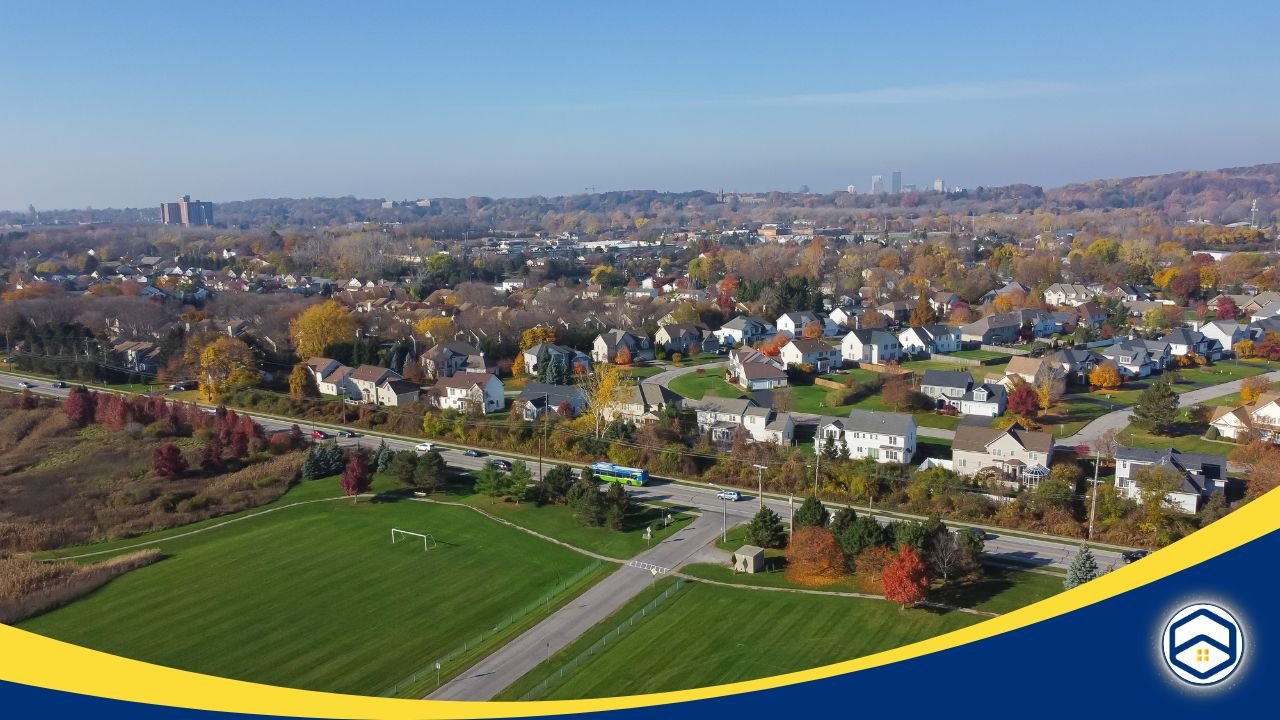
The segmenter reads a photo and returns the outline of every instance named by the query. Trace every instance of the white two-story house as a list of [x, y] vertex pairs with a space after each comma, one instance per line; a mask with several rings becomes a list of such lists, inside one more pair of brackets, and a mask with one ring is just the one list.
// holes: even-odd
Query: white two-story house
[[853, 409], [846, 418], [820, 417], [816, 436], [820, 452], [830, 443], [846, 452], [848, 457], [854, 459], [870, 458], [880, 463], [909, 463], [916, 452], [916, 424], [913, 416], [904, 413], [876, 412]]
[[497, 377], [488, 373], [458, 373], [452, 376], [439, 379], [433, 387], [435, 404], [442, 409], [450, 409], [472, 414], [486, 414], [503, 410], [505, 406], [505, 399], [503, 385]]
[[902, 353], [901, 346], [897, 338], [887, 331], [876, 329], [860, 329], [849, 332], [841, 341], [841, 356], [844, 361], [863, 363], [881, 364], [900, 360]]
[[786, 366], [799, 365], [808, 365], [812, 367], [814, 372], [823, 373], [839, 368], [842, 363], [840, 347], [829, 345], [821, 340], [804, 338], [796, 338], [789, 341], [780, 348], [779, 357]]
[[932, 324], [924, 326], [907, 328], [901, 331], [897, 336], [903, 352], [914, 354], [945, 354], [955, 352], [961, 349], [961, 335], [959, 329], [944, 324]]

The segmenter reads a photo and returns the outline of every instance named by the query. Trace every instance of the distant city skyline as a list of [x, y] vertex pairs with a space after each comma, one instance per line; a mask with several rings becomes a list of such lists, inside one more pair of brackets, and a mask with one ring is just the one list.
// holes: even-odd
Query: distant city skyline
[[[562, 195], [597, 190], [837, 191], [880, 174], [891, 192], [893, 173], [924, 190], [939, 176], [961, 188], [1026, 183], [1048, 187], [1081, 181], [1280, 161], [1280, 96], [1268, 91], [1280, 66], [1265, 30], [1280, 25], [1280, 5], [1252, 1], [1215, 14], [1190, 1], [1143, 4], [1083, 2], [1071, 6], [949, 4], [922, 8], [845, 3], [653, 2], [637, 14], [631, 6], [570, 1], [550, 5], [482, 1], [462, 4], [286, 2], [218, 8], [141, 0], [122, 5], [70, 1], [55, 3], [7, 3], [0, 31], [0, 88], [9, 111], [1, 114], [0, 208], [153, 207], [184, 192], [214, 203], [266, 197], [356, 196], [370, 198]], [[804, 53], [746, 52], [743, 38], [806, 38]], [[824, 39], [836, 28], [883, 28], [892, 31], [859, 33], [858, 48]], [[1234, 37], [1231, 53], [1187, 52], [1213, 37]], [[172, 27], [198, 28], [197, 37], [157, 30], [156, 16]], [[176, 84], [200, 89], [192, 93], [163, 92]], [[904, 48], [900, 30], [922, 40]]]

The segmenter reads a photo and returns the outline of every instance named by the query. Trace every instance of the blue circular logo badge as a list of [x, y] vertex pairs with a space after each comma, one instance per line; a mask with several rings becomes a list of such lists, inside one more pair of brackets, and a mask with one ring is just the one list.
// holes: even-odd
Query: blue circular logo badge
[[1233, 614], [1221, 607], [1213, 604], [1202, 603], [1186, 607], [1174, 614], [1164, 628], [1161, 639], [1162, 653], [1169, 670], [1183, 682], [1198, 686], [1214, 685], [1226, 679], [1236, 671], [1244, 657], [1244, 635], [1240, 624]]

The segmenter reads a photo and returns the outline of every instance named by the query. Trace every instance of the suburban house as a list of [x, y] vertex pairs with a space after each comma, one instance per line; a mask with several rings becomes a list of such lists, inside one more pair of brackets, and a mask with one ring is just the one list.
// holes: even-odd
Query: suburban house
[[832, 335], [838, 332], [838, 325], [824, 316], [817, 313], [805, 311], [783, 313], [776, 321], [776, 332], [792, 338], [803, 336], [804, 327], [813, 322], [817, 322], [823, 329], [822, 335]]
[[1181, 484], [1178, 489], [1167, 494], [1164, 500], [1185, 513], [1194, 513], [1199, 509], [1200, 503], [1213, 493], [1223, 490], [1227, 475], [1227, 459], [1222, 456], [1181, 452], [1177, 449], [1157, 450], [1121, 446], [1116, 449], [1116, 488], [1126, 497], [1141, 502], [1141, 489], [1135, 478], [1136, 471], [1144, 466], [1161, 465], [1171, 468], [1181, 476]]
[[486, 414], [502, 410], [505, 406], [504, 388], [500, 380], [491, 373], [458, 373], [452, 376], [438, 379], [434, 387], [434, 401], [441, 409], [451, 409], [466, 413]]
[[146, 341], [119, 341], [112, 345], [112, 352], [116, 355], [118, 363], [131, 371], [143, 374], [153, 374], [157, 371], [161, 355], [160, 348], [153, 343]]
[[[1048, 382], [1057, 394], [1065, 391], [1065, 373], [1052, 361], [1047, 358], [1034, 358], [1026, 356], [1013, 356], [1004, 368], [1005, 374], [996, 381], [1000, 384], [1010, 387], [1019, 380], [1039, 388]], [[992, 381], [992, 376], [988, 376], [988, 382]]]
[[955, 352], [961, 349], [961, 334], [959, 329], [944, 324], [931, 324], [923, 326], [904, 329], [897, 335], [903, 352], [914, 354], [931, 354], [936, 353], [943, 354]]
[[753, 391], [785, 386], [788, 382], [785, 366], [780, 359], [770, 357], [752, 348], [744, 346], [733, 350], [729, 356], [730, 373], [737, 385]]
[[619, 352], [625, 348], [630, 363], [654, 360], [654, 350], [653, 345], [647, 335], [618, 329], [613, 329], [597, 336], [593, 344], [591, 357], [596, 362], [616, 363]]
[[994, 383], [979, 384], [968, 371], [949, 371], [928, 369], [921, 380], [920, 392], [935, 400], [937, 407], [950, 406], [962, 414], [991, 417], [1002, 415], [1007, 407], [1007, 389], [1001, 385]]
[[1046, 361], [1056, 367], [1057, 371], [1062, 373], [1067, 382], [1079, 384], [1089, 384], [1088, 376], [1105, 358], [1092, 350], [1068, 348], [1051, 354], [1045, 357]]
[[521, 416], [529, 422], [550, 413], [556, 413], [563, 417], [572, 418], [581, 414], [587, 405], [586, 393], [578, 386], [557, 385], [538, 382], [528, 382], [519, 395], [517, 401], [521, 410]]
[[560, 362], [572, 372], [580, 368], [585, 371], [591, 368], [590, 358], [584, 353], [566, 346], [549, 343], [540, 343], [527, 349], [523, 353], [525, 372], [535, 376], [543, 363]]
[[790, 445], [794, 432], [794, 421], [789, 413], [779, 414], [768, 408], [759, 407], [754, 401], [744, 398], [725, 398], [707, 396], [700, 400], [685, 400], [685, 406], [695, 412], [697, 424], [701, 432], [710, 434], [712, 441], [720, 443], [728, 443], [733, 441], [735, 433], [741, 429], [751, 440], [759, 442], [772, 442], [782, 445]]
[[992, 475], [999, 483], [1016, 487], [1025, 484], [1033, 487], [1048, 475], [1053, 452], [1053, 436], [1048, 433], [1025, 430], [1016, 423], [1002, 430], [962, 424], [956, 429], [952, 449], [953, 470], [961, 476]]
[[306, 364], [311, 373], [320, 393], [324, 395], [354, 395], [356, 389], [347, 382], [352, 369], [331, 358], [317, 357], [307, 359]]
[[1235, 342], [1251, 338], [1251, 333], [1249, 327], [1233, 320], [1215, 320], [1202, 325], [1199, 329], [1203, 336], [1218, 343], [1225, 353], [1233, 353]]
[[1055, 306], [1078, 306], [1090, 301], [1100, 293], [1101, 288], [1092, 288], [1085, 285], [1056, 283], [1047, 287], [1044, 293], [1045, 302]]
[[637, 424], [659, 420], [668, 406], [680, 408], [683, 401], [681, 396], [658, 383], [650, 382], [641, 382], [618, 390], [614, 407], [615, 413], [608, 413], [610, 421], [616, 415]]
[[936, 291], [930, 296], [929, 303], [938, 316], [944, 318], [949, 317], [954, 309], [958, 305], [965, 305], [964, 300], [954, 293], [949, 291]]
[[1230, 407], [1219, 407], [1215, 409], [1209, 425], [1217, 430], [1220, 437], [1240, 442], [1246, 442], [1257, 439], [1273, 443], [1280, 443], [1280, 395], [1269, 393], [1263, 393], [1254, 402]]
[[402, 375], [388, 368], [372, 365], [364, 364], [353, 370], [348, 377], [348, 382], [355, 389], [352, 398], [368, 403], [376, 403], [378, 395], [377, 387], [386, 380], [402, 380]]
[[660, 325], [653, 342], [656, 346], [661, 347], [668, 353], [680, 353], [687, 356], [694, 355], [707, 350], [714, 350], [715, 340], [708, 327], [701, 323], [676, 323]]
[[841, 356], [844, 361], [863, 363], [881, 364], [901, 360], [902, 348], [897, 338], [887, 331], [876, 329], [860, 329], [850, 331], [841, 341]]
[[1104, 284], [1099, 294], [1105, 297], [1134, 302], [1139, 301], [1148, 301], [1152, 299], [1151, 293], [1144, 288], [1127, 284]]
[[1100, 355], [1104, 358], [1116, 364], [1124, 376], [1128, 378], [1148, 377], [1153, 372], [1163, 370], [1167, 357], [1154, 354], [1145, 341], [1133, 338], [1128, 338], [1116, 344], [1101, 350]]
[[863, 313], [863, 308], [851, 305], [841, 305], [831, 310], [829, 314], [829, 319], [840, 327], [851, 328], [855, 327], [859, 318]]
[[1194, 354], [1200, 357], [1215, 361], [1220, 359], [1223, 347], [1221, 343], [1206, 336], [1200, 332], [1185, 328], [1177, 328], [1159, 340], [1168, 343], [1170, 354], [1174, 356], [1185, 356]]
[[1001, 288], [989, 291], [980, 298], [982, 303], [992, 302], [998, 297], [1005, 297], [1017, 295], [1022, 295], [1023, 297], [1030, 292], [1030, 288], [1016, 281], [1010, 281]]
[[752, 344], [774, 333], [773, 326], [761, 318], [748, 316], [737, 316], [724, 323], [721, 328], [713, 332], [722, 346], [731, 347], [740, 344]]
[[374, 402], [379, 405], [384, 406], [402, 407], [418, 402], [421, 396], [421, 387], [415, 383], [398, 377], [393, 378], [387, 377], [374, 388]]
[[812, 367], [814, 372], [823, 373], [839, 368], [842, 363], [840, 346], [832, 346], [818, 339], [797, 338], [789, 341], [780, 348], [780, 358], [786, 366], [801, 365], [808, 365]]
[[876, 308], [876, 311], [887, 318], [890, 323], [894, 325], [901, 325], [908, 322], [915, 304], [904, 300], [900, 300], [882, 304]]
[[1096, 302], [1090, 301], [1074, 307], [1068, 312], [1068, 320], [1072, 326], [1086, 326], [1092, 328], [1099, 328], [1107, 321], [1107, 313]]
[[966, 342], [974, 342], [990, 345], [1009, 345], [1018, 342], [1022, 328], [1022, 320], [1019, 314], [1011, 312], [993, 314], [960, 327], [961, 339]]
[[818, 441], [824, 449], [828, 442], [833, 443], [837, 448], [847, 452], [849, 458], [856, 459], [871, 458], [880, 463], [909, 463], [916, 452], [916, 422], [912, 415], [903, 413], [873, 412], [853, 408], [847, 418], [825, 417], [820, 418], [817, 433]]
[[429, 376], [435, 378], [452, 375], [456, 372], [492, 372], [495, 368], [486, 363], [485, 354], [466, 342], [454, 340], [437, 344], [423, 354], [424, 368]]

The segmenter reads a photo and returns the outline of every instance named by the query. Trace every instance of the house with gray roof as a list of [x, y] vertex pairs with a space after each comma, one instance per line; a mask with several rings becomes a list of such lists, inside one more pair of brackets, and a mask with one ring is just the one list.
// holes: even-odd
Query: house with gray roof
[[871, 458], [880, 463], [909, 463], [916, 452], [916, 423], [913, 415], [901, 413], [873, 412], [853, 408], [846, 418], [825, 416], [819, 419], [816, 437], [821, 449], [831, 442], [851, 459]]
[[992, 428], [962, 424], [956, 429], [952, 447], [953, 471], [962, 476], [985, 476], [1002, 485], [1015, 487], [1035, 486], [1048, 475], [1054, 449], [1054, 439], [1052, 434], [1026, 430], [1016, 423], [1004, 429]]
[[790, 445], [794, 432], [794, 420], [789, 413], [778, 413], [771, 409], [758, 406], [753, 400], [745, 398], [725, 398], [707, 396], [700, 400], [685, 400], [684, 406], [694, 411], [700, 431], [709, 435], [714, 443], [730, 443], [739, 431], [746, 433], [748, 438], [757, 442], [771, 442], [782, 445]]
[[618, 354], [621, 350], [625, 349], [631, 363], [650, 361], [654, 359], [654, 349], [652, 341], [646, 334], [617, 329], [612, 329], [597, 336], [593, 344], [591, 357], [594, 361], [612, 363], [617, 361]]
[[998, 383], [978, 383], [969, 371], [953, 371], [928, 369], [921, 380], [920, 391], [934, 400], [938, 408], [949, 406], [955, 408], [960, 414], [988, 417], [995, 417], [1003, 414], [1007, 406], [1007, 389]]
[[1141, 468], [1154, 465], [1168, 467], [1179, 475], [1180, 485], [1165, 496], [1165, 501], [1185, 513], [1195, 513], [1203, 502], [1213, 493], [1224, 490], [1227, 474], [1227, 459], [1223, 456], [1184, 452], [1171, 448], [1163, 450], [1126, 447], [1121, 446], [1116, 449], [1116, 487], [1122, 495], [1142, 503], [1141, 488], [1134, 475]]
[[558, 385], [539, 382], [529, 382], [520, 393], [517, 400], [523, 418], [527, 421], [535, 420], [549, 413], [554, 413], [567, 418], [577, 417], [587, 406], [587, 396], [581, 387], [574, 385]]
[[761, 318], [750, 316], [737, 316], [724, 323], [720, 329], [713, 332], [721, 346], [730, 347], [740, 344], [750, 345], [775, 333], [774, 326]]

